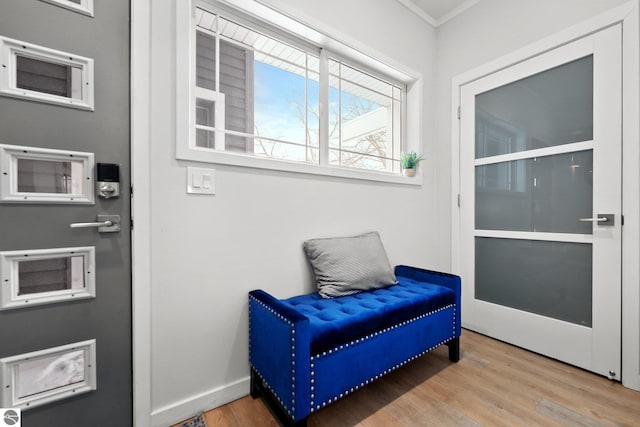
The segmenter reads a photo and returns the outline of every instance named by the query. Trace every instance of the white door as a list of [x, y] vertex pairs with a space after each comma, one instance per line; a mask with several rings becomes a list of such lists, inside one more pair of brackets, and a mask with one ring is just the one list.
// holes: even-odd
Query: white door
[[621, 169], [621, 26], [617, 25], [498, 71], [461, 87], [460, 181], [461, 185], [460, 263], [463, 280], [463, 324], [468, 328], [609, 377], [619, 379], [621, 358]]

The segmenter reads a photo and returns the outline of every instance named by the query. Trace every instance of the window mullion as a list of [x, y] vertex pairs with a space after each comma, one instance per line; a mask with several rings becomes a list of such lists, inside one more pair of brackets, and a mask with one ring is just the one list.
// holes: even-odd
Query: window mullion
[[343, 101], [342, 97], [343, 91], [342, 86], [343, 82], [342, 77], [342, 63], [338, 63], [338, 163], [341, 167], [343, 164], [343, 154], [342, 150], [343, 134], [343, 119], [343, 110], [342, 112]]
[[320, 165], [328, 165], [329, 161], [329, 57], [328, 52], [324, 49], [320, 50], [319, 65], [319, 149]]
[[216, 101], [214, 105], [215, 111], [214, 113], [216, 122], [215, 125], [216, 130], [214, 134], [215, 135], [214, 146], [216, 150], [225, 150], [226, 146], [226, 136], [224, 132], [225, 128], [225, 112], [226, 110], [224, 94], [220, 92], [220, 31], [220, 19], [219, 15], [216, 15], [215, 20], [215, 83]]

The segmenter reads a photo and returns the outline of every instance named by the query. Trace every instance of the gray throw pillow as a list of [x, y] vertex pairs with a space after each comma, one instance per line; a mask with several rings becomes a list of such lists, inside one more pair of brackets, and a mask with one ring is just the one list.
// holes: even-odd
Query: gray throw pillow
[[313, 268], [319, 293], [324, 298], [329, 298], [353, 294], [361, 291], [383, 287], [397, 283], [396, 277], [390, 264], [378, 232], [370, 232], [362, 235], [350, 237], [312, 239], [304, 242], [303, 247], [307, 257]]

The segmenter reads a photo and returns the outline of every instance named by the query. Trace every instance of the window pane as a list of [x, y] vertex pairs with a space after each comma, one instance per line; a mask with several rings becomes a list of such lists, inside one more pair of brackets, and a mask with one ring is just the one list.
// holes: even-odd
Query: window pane
[[476, 166], [476, 229], [546, 232], [592, 234], [592, 223], [579, 222], [578, 218], [592, 216], [593, 165], [592, 150], [486, 165]]
[[309, 159], [309, 156], [317, 155], [317, 150], [311, 149], [302, 144], [295, 144], [269, 140], [262, 138], [255, 138], [255, 153], [257, 156], [278, 159], [296, 161], [300, 162], [315, 161], [313, 158]]
[[[592, 325], [592, 248], [591, 244], [486, 238], [476, 237], [475, 242], [476, 257], [475, 262], [475, 298], [481, 300], [589, 327]], [[561, 263], [556, 261], [562, 259]]]
[[215, 103], [214, 101], [198, 98], [196, 100], [196, 124], [211, 127], [215, 127]]
[[201, 129], [196, 129], [196, 147], [208, 148], [215, 149], [215, 132]]
[[216, 72], [215, 68], [216, 64], [215, 45], [215, 38], [208, 34], [198, 31], [196, 33], [196, 86], [216, 91]]
[[75, 99], [82, 99], [82, 69], [68, 65], [55, 63], [27, 57], [16, 54], [16, 85], [18, 88], [40, 92]]
[[251, 133], [253, 129], [253, 83], [251, 79], [253, 72], [253, 52], [236, 45], [220, 40], [220, 92], [225, 94], [225, 128], [232, 131]]
[[288, 71], [259, 61], [255, 61], [255, 135], [304, 145], [306, 141], [305, 120], [306, 98], [306, 82], [304, 69], [291, 66]]
[[55, 258], [25, 261], [19, 261], [18, 266], [19, 286], [18, 295], [22, 295], [71, 289], [80, 289], [85, 287], [84, 276], [84, 257], [80, 256]]
[[33, 193], [74, 194], [81, 194], [83, 182], [83, 166], [81, 162], [52, 161], [47, 160], [19, 159], [17, 161], [18, 176], [17, 185], [18, 192]]
[[77, 350], [21, 362], [17, 366], [18, 377], [17, 386], [17, 397], [21, 398], [56, 389], [67, 385], [79, 383], [85, 380], [85, 350]]
[[239, 153], [254, 154], [254, 138], [237, 135], [233, 135], [228, 133], [223, 135], [225, 139], [224, 147], [226, 151], [231, 151]]
[[329, 147], [340, 149], [341, 132], [341, 119], [340, 121], [341, 113], [341, 90], [340, 92], [341, 82], [339, 77], [329, 76], [329, 95], [328, 99], [329, 105], [328, 111], [329, 117], [329, 128], [328, 132], [329, 138]]
[[394, 90], [393, 86], [376, 78], [331, 59], [330, 63], [329, 90], [329, 147], [343, 152], [330, 155], [330, 164], [373, 170], [393, 171], [393, 160], [399, 156], [401, 135], [400, 130], [401, 110], [392, 97]]
[[362, 169], [385, 171], [391, 171], [394, 166], [392, 161], [393, 160], [346, 151], [330, 150], [330, 164]]
[[[314, 147], [319, 147], [319, 89], [319, 74], [310, 72], [309, 75], [307, 90], [307, 144]], [[310, 56], [310, 58], [317, 59]]]
[[593, 56], [588, 56], [577, 60], [495, 89], [476, 96], [476, 158], [498, 155], [565, 144], [593, 139]]

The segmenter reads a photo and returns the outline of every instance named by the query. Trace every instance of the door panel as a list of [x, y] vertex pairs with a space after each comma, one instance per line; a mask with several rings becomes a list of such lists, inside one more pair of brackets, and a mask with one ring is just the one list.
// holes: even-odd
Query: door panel
[[[461, 224], [462, 272], [465, 280], [463, 322], [469, 328], [616, 379], [620, 375], [621, 265], [621, 27], [617, 25], [486, 76], [461, 88]], [[602, 214], [613, 214], [606, 222]]]
[[[55, 348], [69, 344], [95, 340], [97, 390], [23, 410], [23, 426], [127, 426], [132, 424], [131, 332], [130, 195], [129, 168], [129, 26], [130, 6], [128, 0], [95, 1], [95, 18], [39, 0], [0, 2], [0, 36], [94, 59], [94, 112], [30, 100], [0, 96], [0, 144], [95, 153], [95, 163], [119, 163], [122, 194], [118, 199], [95, 198], [94, 203], [74, 204], [38, 202], [29, 204], [0, 203], [0, 251], [24, 251], [60, 248], [95, 248], [95, 292], [95, 297], [0, 311], [0, 358]], [[121, 232], [99, 234], [95, 228], [70, 229], [71, 223], [96, 221], [97, 214], [115, 214], [121, 216]], [[52, 165], [22, 165], [41, 171], [40, 178], [47, 174]], [[62, 164], [54, 164], [50, 176], [67, 175]], [[57, 184], [49, 187], [56, 192], [65, 190]], [[35, 65], [42, 70], [39, 64], [21, 64], [22, 68]], [[26, 192], [33, 186], [25, 180]], [[77, 89], [70, 87], [67, 92], [73, 95]], [[92, 176], [95, 186], [95, 170]]]

